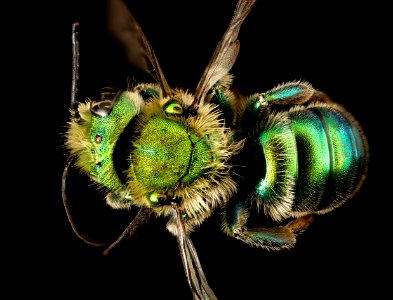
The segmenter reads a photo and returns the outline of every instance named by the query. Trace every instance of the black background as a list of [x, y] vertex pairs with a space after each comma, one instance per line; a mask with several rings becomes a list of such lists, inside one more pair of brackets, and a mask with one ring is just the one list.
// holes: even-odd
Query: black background
[[[269, 252], [248, 246], [226, 236], [220, 232], [219, 221], [214, 217], [202, 225], [192, 236], [208, 280], [219, 299], [260, 299], [274, 296], [279, 299], [296, 296], [308, 299], [370, 294], [376, 299], [387, 291], [386, 280], [391, 269], [389, 222], [388, 214], [391, 198], [389, 192], [390, 152], [388, 142], [391, 135], [389, 80], [390, 74], [386, 31], [388, 22], [384, 17], [385, 8], [363, 4], [345, 7], [333, 2], [310, 5], [302, 2], [287, 4], [257, 1], [240, 32], [241, 49], [236, 63], [232, 70], [237, 86], [246, 94], [265, 91], [282, 82], [302, 79], [308, 81], [346, 107], [359, 121], [368, 137], [370, 146], [370, 164], [368, 178], [358, 195], [338, 210], [316, 219], [311, 228], [299, 238], [297, 247], [291, 251]], [[9, 10], [14, 22], [8, 24], [5, 48], [17, 57], [15, 66], [8, 73], [17, 83], [6, 103], [14, 108], [13, 124], [20, 124], [10, 137], [11, 155], [16, 154], [16, 162], [8, 173], [12, 184], [5, 185], [11, 207], [4, 210], [4, 264], [10, 267], [3, 270], [15, 297], [21, 293], [41, 297], [74, 297], [122, 299], [192, 299], [184, 274], [175, 238], [165, 231], [165, 220], [154, 220], [132, 240], [125, 241], [107, 257], [103, 257], [101, 249], [84, 244], [73, 233], [63, 209], [60, 190], [61, 176], [65, 161], [61, 135], [69, 118], [68, 114], [71, 83], [71, 23], [80, 21], [79, 39], [81, 49], [78, 99], [95, 98], [103, 86], [127, 86], [127, 76], [136, 81], [118, 46], [104, 31], [104, 1], [72, 1], [33, 2]], [[236, 1], [136, 1], [129, 4], [154, 49], [167, 79], [172, 88], [179, 86], [193, 91], [232, 15]], [[73, 199], [83, 202], [82, 210], [77, 217], [84, 229], [96, 237], [113, 240], [129, 222], [129, 213], [110, 210], [100, 199], [91, 199], [82, 186]]]

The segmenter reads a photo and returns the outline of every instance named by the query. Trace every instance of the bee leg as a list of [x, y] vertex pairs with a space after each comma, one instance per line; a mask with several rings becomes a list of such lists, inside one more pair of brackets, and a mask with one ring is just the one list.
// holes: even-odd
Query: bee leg
[[333, 101], [323, 92], [315, 89], [307, 82], [298, 81], [296, 82], [290, 82], [282, 84], [264, 93], [256, 94], [249, 98], [247, 105], [244, 109], [241, 121], [241, 127], [246, 128], [254, 128], [255, 124], [260, 118], [262, 116], [271, 114], [270, 113], [271, 106], [276, 105], [298, 105], [315, 102], [319, 102], [332, 103]]
[[290, 105], [303, 104], [309, 102], [321, 102], [330, 103], [333, 101], [323, 92], [315, 89], [307, 82], [298, 81], [296, 82], [290, 82], [282, 84], [260, 95], [265, 102], [271, 104], [276, 104], [280, 105], [283, 104]]
[[308, 228], [313, 219], [313, 215], [308, 215], [297, 218], [285, 225], [267, 228], [248, 228], [247, 223], [249, 219], [250, 211], [250, 206], [246, 204], [250, 201], [248, 200], [245, 202], [235, 202], [227, 206], [226, 216], [225, 220], [224, 229], [229, 235], [246, 243], [255, 246], [271, 250], [278, 250], [292, 248], [296, 242], [296, 236]]
[[298, 104], [302, 104], [307, 102], [311, 99], [315, 92], [315, 89], [307, 82], [297, 81], [295, 82], [290, 82], [282, 84], [262, 94], [263, 100], [271, 104], [288, 104], [293, 105]]
[[151, 216], [151, 212], [149, 209], [145, 208], [141, 208], [138, 212], [136, 216], [134, 217], [130, 223], [122, 233], [117, 239], [117, 240], [111, 243], [103, 252], [103, 256], [108, 256], [110, 251], [122, 241], [129, 238], [134, 235], [137, 229], [138, 228], [143, 224], [147, 222]]
[[316, 90], [307, 82], [296, 81], [298, 82], [290, 82], [282, 84], [264, 93], [255, 94], [248, 99], [248, 103], [244, 110], [241, 120], [241, 127], [246, 128], [254, 128], [255, 124], [260, 118], [262, 116], [270, 114], [270, 107], [273, 105], [297, 105], [304, 104], [308, 102], [325, 101], [327, 102], [328, 98], [324, 93]]
[[329, 96], [325, 93], [321, 91], [317, 90], [315, 90], [314, 94], [312, 96], [309, 101], [312, 102], [319, 102], [330, 103], [334, 103]]

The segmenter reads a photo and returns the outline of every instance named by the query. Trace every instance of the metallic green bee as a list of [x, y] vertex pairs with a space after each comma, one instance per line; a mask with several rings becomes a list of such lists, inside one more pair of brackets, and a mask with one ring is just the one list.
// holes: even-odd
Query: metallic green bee
[[[105, 254], [123, 239], [129, 237], [152, 215], [168, 218], [167, 228], [177, 239], [186, 275], [194, 299], [217, 299], [207, 282], [191, 239], [189, 235], [217, 209], [222, 210], [222, 229], [228, 235], [248, 244], [270, 250], [289, 249], [295, 245], [297, 236], [309, 227], [314, 215], [324, 214], [339, 207], [356, 193], [364, 181], [367, 169], [368, 147], [363, 131], [352, 115], [322, 92], [315, 89], [307, 82], [299, 81], [281, 84], [266, 92], [245, 97], [231, 90], [232, 77], [229, 72], [235, 61], [239, 50], [238, 33], [255, 0], [239, 0], [229, 26], [219, 43], [193, 94], [180, 89], [171, 88], [165, 78], [153, 50], [136, 21], [121, 0], [108, 1], [109, 29], [124, 44], [129, 62], [149, 73], [156, 82], [136, 84], [124, 91], [104, 92], [100, 101], [76, 102], [79, 51], [75, 23], [73, 29], [74, 61], [71, 118], [65, 137], [65, 144], [70, 156], [62, 177], [63, 200], [69, 220], [77, 235], [88, 242], [75, 227], [66, 196], [66, 181], [70, 166], [75, 166], [90, 177], [100, 189], [106, 190], [106, 201], [110, 207], [117, 209], [139, 208], [139, 212], [120, 237], [106, 249]], [[261, 212], [279, 225], [271, 228], [248, 228], [250, 215]]]

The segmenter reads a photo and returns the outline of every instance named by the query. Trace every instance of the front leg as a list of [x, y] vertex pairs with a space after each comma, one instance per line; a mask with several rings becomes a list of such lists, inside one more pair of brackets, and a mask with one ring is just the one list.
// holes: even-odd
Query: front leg
[[296, 244], [296, 236], [308, 228], [313, 219], [313, 215], [312, 214], [297, 218], [284, 225], [267, 228], [247, 228], [247, 224], [250, 216], [251, 201], [249, 200], [240, 201], [235, 199], [227, 204], [223, 229], [227, 234], [248, 244], [270, 250], [279, 250], [291, 248]]

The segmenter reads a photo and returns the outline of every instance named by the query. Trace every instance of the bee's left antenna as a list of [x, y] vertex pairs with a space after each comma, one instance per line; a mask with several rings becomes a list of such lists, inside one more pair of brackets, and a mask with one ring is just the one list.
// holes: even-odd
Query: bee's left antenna
[[78, 32], [77, 33], [77, 28], [79, 25], [79, 23], [75, 21], [72, 25], [72, 70], [71, 103], [71, 117], [74, 119], [78, 119], [79, 117], [76, 100], [77, 89], [77, 85], [79, 74], [79, 44], [77, 36]]

